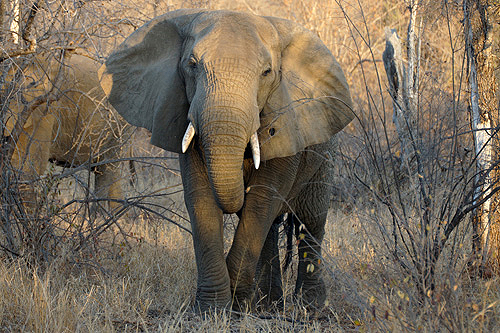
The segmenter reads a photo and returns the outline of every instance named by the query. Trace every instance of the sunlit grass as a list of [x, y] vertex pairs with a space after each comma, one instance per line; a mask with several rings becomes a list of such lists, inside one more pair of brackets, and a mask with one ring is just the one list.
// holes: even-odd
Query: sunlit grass
[[312, 316], [292, 299], [294, 283], [294, 263], [284, 277], [285, 302], [284, 309], [276, 313], [247, 313], [239, 314], [223, 312], [209, 314], [202, 318], [192, 309], [196, 285], [196, 271], [190, 235], [169, 224], [156, 226], [153, 233], [149, 224], [135, 226], [133, 233], [143, 240], [128, 247], [109, 249], [101, 258], [94, 258], [93, 265], [75, 263], [62, 256], [44, 270], [32, 268], [23, 261], [0, 262], [0, 327], [13, 331], [37, 331], [41, 332], [86, 331], [112, 332], [117, 331], [197, 331], [201, 332], [262, 331], [339, 331], [355, 329], [400, 331], [405, 330], [433, 331], [438, 327], [461, 327], [465, 330], [498, 327], [496, 320], [499, 310], [497, 304], [500, 294], [498, 280], [480, 281], [461, 279], [446, 286], [447, 280], [436, 292], [442, 293], [425, 312], [415, 301], [418, 292], [407, 277], [400, 275], [400, 271], [381, 253], [375, 252], [370, 244], [373, 240], [366, 228], [360, 226], [360, 220], [340, 212], [331, 212], [327, 229], [327, 240], [324, 248], [325, 276], [328, 292], [327, 303], [324, 309]]

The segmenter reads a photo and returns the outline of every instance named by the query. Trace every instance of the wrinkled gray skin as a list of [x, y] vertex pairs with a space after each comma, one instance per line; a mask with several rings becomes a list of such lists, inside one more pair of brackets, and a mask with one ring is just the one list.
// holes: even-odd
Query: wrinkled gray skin
[[[105, 95], [99, 84], [98, 75], [99, 64], [88, 57], [74, 54], [69, 57], [63, 67], [57, 60], [49, 63], [47, 59], [39, 57], [23, 72], [26, 82], [24, 99], [34, 99], [50, 91], [55, 81], [57, 85], [56, 91], [61, 94], [60, 98], [50, 103], [48, 107], [44, 104], [34, 109], [24, 126], [23, 131], [18, 140], [11, 161], [13, 167], [22, 172], [25, 179], [29, 180], [36, 179], [45, 172], [49, 161], [65, 167], [78, 167], [89, 162], [94, 163], [116, 160], [128, 153], [125, 144], [133, 129], [110, 106], [105, 104]], [[103, 163], [94, 168], [95, 176], [95, 189], [94, 193], [97, 198], [123, 199], [123, 180], [120, 173], [119, 163]], [[10, 114], [4, 135], [9, 135], [24, 105], [23, 101], [12, 100], [9, 106]], [[22, 196], [28, 207], [34, 207], [32, 193], [27, 192]], [[111, 200], [108, 208], [116, 209], [121, 205]], [[32, 86], [31, 81], [37, 84]]]
[[[178, 10], [156, 18], [137, 30], [110, 56], [101, 70], [101, 84], [113, 106], [133, 125], [145, 127], [152, 132], [152, 144], [179, 153], [185, 201], [191, 220], [198, 275], [197, 302], [202, 310], [231, 305], [240, 309], [252, 304], [256, 279], [265, 304], [277, 301], [282, 297], [281, 280], [277, 255], [277, 227], [271, 228], [273, 221], [286, 212], [293, 212], [295, 219], [303, 224], [305, 237], [299, 244], [299, 264], [296, 291], [306, 303], [318, 307], [324, 303], [326, 292], [321, 276], [321, 247], [329, 202], [331, 171], [330, 164], [333, 136], [352, 120], [351, 100], [347, 83], [341, 69], [329, 51], [313, 33], [290, 21], [226, 11]], [[224, 257], [223, 234], [223, 213], [237, 213], [240, 219], [229, 253]], [[261, 166], [256, 170], [249, 143], [253, 133], [259, 134]], [[182, 139], [189, 123], [193, 125], [196, 134], [185, 152], [181, 151]]]

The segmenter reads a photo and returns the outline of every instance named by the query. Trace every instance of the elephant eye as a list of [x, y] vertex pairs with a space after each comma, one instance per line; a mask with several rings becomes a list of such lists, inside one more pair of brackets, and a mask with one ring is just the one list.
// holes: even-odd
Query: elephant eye
[[262, 74], [262, 76], [268, 76], [271, 72], [272, 71], [271, 68], [269, 68], [265, 70]]
[[187, 63], [188, 67], [190, 67], [192, 69], [196, 69], [198, 63], [195, 57], [193, 56], [195, 55], [191, 55], [189, 58], [189, 59]]

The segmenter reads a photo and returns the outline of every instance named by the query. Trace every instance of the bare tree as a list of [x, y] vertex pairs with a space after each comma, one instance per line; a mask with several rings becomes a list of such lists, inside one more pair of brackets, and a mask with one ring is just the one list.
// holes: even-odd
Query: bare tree
[[408, 165], [417, 157], [419, 136], [416, 123], [417, 115], [419, 80], [419, 75], [420, 39], [417, 38], [415, 28], [419, 4], [419, 0], [413, 0], [409, 2], [410, 18], [407, 34], [407, 66], [403, 66], [403, 56], [400, 43], [397, 34], [394, 30], [386, 29], [386, 48], [383, 54], [384, 64], [389, 81], [392, 97], [393, 95], [393, 121], [396, 127], [401, 146], [402, 159], [404, 164]]
[[[112, 230], [124, 241], [132, 236], [125, 230], [133, 224], [124, 227], [117, 222], [131, 207], [145, 215], [164, 218], [185, 230], [190, 231], [166, 215], [172, 212], [176, 219], [184, 219], [177, 211], [171, 212], [171, 206], [161, 207], [152, 199], [171, 195], [169, 189], [150, 189], [125, 197], [114, 197], [111, 192], [99, 194], [94, 185], [99, 181], [110, 188], [120, 187], [134, 170], [125, 170], [124, 162], [132, 163], [132, 150], [122, 145], [131, 134], [101, 98], [92, 96], [95, 91], [76, 88], [72, 77], [82, 65], [71, 61], [78, 57], [102, 62], [106, 53], [135, 29], [150, 18], [152, 12], [169, 6], [154, 0], [142, 2], [140, 6], [133, 2], [68, 1], [2, 0], [0, 8], [1, 41], [0, 56], [0, 183], [0, 252], [11, 257], [24, 257], [47, 260], [56, 257], [63, 246], [77, 255], [98, 249], [97, 242], [105, 238], [107, 231]], [[57, 114], [58, 108], [76, 115], [81, 122], [72, 129], [66, 129], [65, 135], [70, 137], [75, 155], [90, 145], [89, 161], [67, 162], [62, 170], [53, 168], [29, 173], [21, 166], [15, 165], [18, 160], [28, 166], [31, 145], [49, 145], [55, 132], [61, 138], [64, 125], [70, 128], [70, 121], [55, 120], [56, 124], [41, 141], [33, 129], [33, 113], [40, 119]], [[81, 120], [78, 101], [90, 98], [98, 111], [110, 110], [109, 117], [102, 118], [108, 130], [93, 130], [89, 120]], [[142, 156], [136, 163], [164, 171], [169, 168], [165, 157]], [[112, 147], [102, 147], [102, 141], [95, 142], [107, 136], [117, 139]], [[106, 178], [100, 171], [114, 169], [119, 179]], [[109, 152], [128, 150], [127, 157], [117, 158]], [[96, 132], [99, 139], [89, 139], [87, 134]], [[66, 187], [64, 195], [59, 195], [63, 182]], [[72, 92], [83, 97], [72, 97]], [[100, 89], [97, 82], [94, 89]], [[134, 182], [131, 178], [128, 185]]]
[[[92, 30], [92, 24], [100, 24], [102, 19], [91, 14], [96, 12], [87, 2], [43, 2], [22, 0], [10, 1], [2, 0], [0, 21], [2, 25], [2, 48], [0, 52], [0, 130], [1, 134], [0, 161], [0, 247], [3, 252], [14, 257], [33, 254], [37, 258], [48, 259], [59, 245], [60, 241], [66, 237], [77, 235], [58, 231], [62, 227], [54, 223], [53, 218], [61, 209], [55, 200], [57, 192], [58, 177], [34, 179], [23, 176], [23, 169], [13, 167], [11, 163], [12, 157], [21, 135], [26, 135], [28, 122], [33, 119], [32, 113], [37, 109], [37, 117], [47, 116], [53, 102], [64, 96], [65, 90], [62, 73], [67, 71], [67, 55], [74, 51], [92, 57], [84, 46], [92, 45], [92, 41], [98, 39], [97, 32]], [[36, 201], [36, 205], [28, 209], [24, 202], [28, 196], [20, 196], [23, 192], [36, 194], [29, 197]], [[36, 64], [41, 60], [53, 65], [44, 67]], [[37, 74], [30, 72], [29, 68], [36, 68]], [[30, 137], [28, 144], [28, 148], [34, 139]], [[110, 218], [108, 225], [114, 220]], [[92, 166], [88, 164], [89, 171]]]
[[[493, 109], [486, 113], [486, 107], [480, 104], [481, 86], [478, 82], [487, 78], [486, 74], [478, 74], [479, 63], [475, 55], [469, 15], [470, 9], [464, 4], [463, 12], [465, 21], [467, 59], [469, 64], [467, 75], [469, 79], [472, 133], [475, 152], [472, 162], [466, 162], [456, 149], [467, 134], [459, 129], [456, 95], [452, 95], [453, 101], [450, 127], [441, 129], [440, 134], [431, 141], [424, 141], [422, 133], [443, 124], [424, 123], [425, 114], [432, 114], [430, 106], [422, 103], [424, 96], [419, 84], [420, 74], [420, 38], [415, 31], [420, 5], [419, 1], [408, 1], [409, 19], [406, 42], [407, 50], [405, 59], [399, 38], [394, 30], [386, 30], [386, 47], [383, 56], [393, 108], [393, 118], [401, 149], [401, 164], [408, 175], [408, 184], [400, 184], [396, 179], [396, 196], [384, 193], [376, 193], [377, 199], [387, 205], [393, 219], [392, 238], [393, 254], [396, 261], [400, 263], [405, 272], [409, 273], [419, 287], [423, 297], [431, 295], [435, 285], [436, 264], [459, 227], [465, 228], [463, 223], [471, 212], [475, 211], [479, 221], [481, 237], [476, 239], [476, 248], [489, 248], [483, 258], [491, 258], [491, 254], [499, 248], [492, 241], [497, 233], [491, 218], [496, 196], [500, 189], [493, 173], [498, 164], [493, 145], [496, 134]], [[491, 79], [488, 85], [484, 84], [483, 91], [488, 86], [491, 92]], [[499, 104], [495, 100], [495, 110]], [[444, 165], [437, 161], [445, 161]], [[457, 246], [455, 241], [451, 246]]]
[[498, 206], [500, 198], [497, 194], [491, 196], [491, 191], [499, 180], [498, 163], [500, 156], [498, 136], [499, 116], [499, 77], [494, 73], [499, 71], [499, 32], [500, 16], [498, 3], [482, 0], [464, 0], [463, 5], [464, 20], [463, 20], [469, 79], [471, 122], [471, 126], [474, 136], [477, 169], [475, 201], [479, 201], [484, 197], [488, 198], [476, 211], [474, 215], [475, 239], [475, 250], [484, 273], [488, 274], [490, 269], [496, 272], [500, 272], [500, 226]]

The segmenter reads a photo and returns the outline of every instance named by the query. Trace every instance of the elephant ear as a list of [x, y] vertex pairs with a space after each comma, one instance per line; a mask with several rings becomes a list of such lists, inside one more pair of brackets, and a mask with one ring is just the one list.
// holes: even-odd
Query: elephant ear
[[182, 137], [188, 125], [187, 114], [189, 106], [185, 92], [184, 84], [178, 69], [181, 56], [181, 51], [184, 40], [183, 31], [201, 11], [197, 10], [178, 10], [160, 16], [148, 22], [133, 33], [111, 54], [99, 71], [100, 83], [110, 102], [123, 118], [133, 125], [146, 128], [151, 132], [151, 143], [166, 150], [180, 153]]
[[347, 82], [341, 68], [329, 50], [315, 34], [299, 25], [288, 20], [266, 17], [276, 28], [281, 38], [281, 80], [280, 84], [268, 99], [267, 104], [261, 113], [261, 126], [259, 130], [259, 137], [261, 144], [261, 156], [262, 160], [293, 155], [309, 146], [327, 141], [336, 133], [346, 126], [354, 117], [352, 110], [352, 102]]

